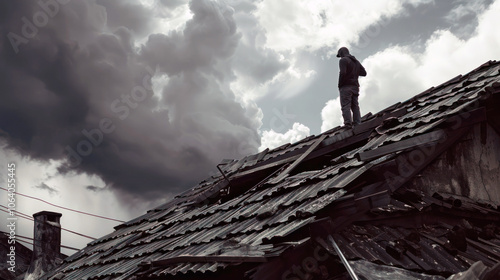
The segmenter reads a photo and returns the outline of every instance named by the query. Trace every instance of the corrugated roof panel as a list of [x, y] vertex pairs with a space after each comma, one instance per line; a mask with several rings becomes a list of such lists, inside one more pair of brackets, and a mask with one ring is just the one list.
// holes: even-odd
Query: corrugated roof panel
[[259, 232], [268, 227], [267, 220], [268, 219], [259, 219], [256, 217], [250, 219], [255, 222], [249, 225], [247, 229], [246, 228], [245, 233], [254, 232], [254, 231]]
[[331, 189], [339, 189], [344, 187], [362, 174], [371, 167], [371, 164], [367, 164], [364, 166], [362, 166], [358, 168], [350, 169], [347, 170], [328, 181], [328, 184], [321, 185], [319, 191], [328, 191]]
[[208, 271], [215, 272], [219, 269], [222, 269], [228, 266], [228, 264], [220, 263], [206, 263], [200, 266], [199, 264], [186, 264], [182, 263], [166, 268], [165, 268], [154, 273], [155, 276], [162, 276], [175, 275], [181, 270], [187, 271], [192, 270], [195, 265], [197, 268], [196, 272], [199, 272], [204, 273]]
[[241, 207], [243, 201], [244, 201], [252, 194], [248, 192], [244, 193], [244, 194], [230, 200], [220, 205], [219, 209], [224, 210]]
[[226, 239], [229, 235], [233, 234], [233, 232], [239, 233], [241, 232], [236, 230], [240, 228], [241, 228], [241, 224], [245, 223], [242, 221], [238, 221], [228, 224], [219, 226], [221, 229], [215, 236], [216, 239]]
[[256, 221], [252, 218], [248, 219], [246, 219], [238, 223], [236, 227], [231, 230], [228, 234], [232, 235], [236, 235], [241, 233], [245, 233], [248, 232], [248, 228]]
[[[210, 229], [204, 229], [197, 232], [195, 232], [192, 237], [189, 241], [189, 244], [197, 244], [207, 242], [210, 240], [207, 240], [207, 233], [211, 232], [208, 230]], [[222, 235], [220, 234], [215, 237], [216, 238], [221, 238], [218, 236]], [[227, 232], [227, 228], [226, 227], [222, 227], [226, 230]], [[226, 236], [226, 234], [223, 235]]]
[[258, 203], [254, 203], [252, 204], [247, 204], [243, 206], [239, 213], [240, 215], [240, 217], [244, 217], [246, 218], [250, 217], [255, 216], [255, 212], [259, 207], [260, 209], [260, 204]]
[[[124, 261], [120, 261], [115, 263], [110, 264], [102, 265], [99, 270], [95, 272], [92, 276], [93, 277], [101, 278], [104, 276], [117, 275], [125, 273], [129, 267], [128, 266], [124, 266]], [[128, 261], [136, 263], [134, 260]]]
[[310, 198], [317, 197], [319, 191], [318, 184], [314, 183], [315, 184], [311, 184], [302, 187], [298, 190], [295, 191], [300, 193], [300, 195], [295, 198], [296, 202], [301, 202]]
[[221, 213], [225, 213], [220, 217], [220, 223], [224, 224], [225, 223], [230, 223], [233, 221], [237, 221], [240, 216], [240, 211], [237, 210], [239, 209], [230, 209]]
[[446, 114], [447, 116], [455, 114], [463, 110], [468, 107], [472, 107], [477, 101], [475, 100], [471, 100], [464, 103], [450, 111], [447, 111]]
[[204, 205], [201, 205], [201, 206], [188, 209], [184, 210], [183, 216], [179, 218], [178, 221], [182, 222], [186, 221], [191, 220], [198, 215], [205, 212], [207, 210], [208, 206]]
[[298, 189], [291, 192], [290, 191], [290, 195], [287, 200], [283, 204], [284, 207], [288, 207], [294, 204], [298, 203], [298, 201], [297, 199], [301, 197], [303, 192], [303, 189]]
[[76, 269], [80, 267], [86, 266], [89, 262], [90, 263], [94, 262], [99, 259], [100, 255], [101, 254], [95, 253], [94, 254], [86, 256], [86, 257], [73, 262], [67, 266], [65, 267], [64, 271], [68, 271]]
[[210, 242], [217, 239], [217, 235], [218, 236], [226, 231], [227, 230], [223, 227], [225, 226], [217, 226], [219, 227], [209, 228], [205, 233], [205, 234], [200, 241], [201, 242]]
[[175, 275], [179, 270], [179, 269], [185, 265], [184, 263], [178, 263], [180, 264], [175, 264], [170, 266], [167, 268], [166, 268], [157, 275], [161, 276], [165, 276], [170, 274], [171, 275]]
[[249, 204], [250, 203], [256, 202], [263, 199], [263, 197], [267, 194], [268, 190], [266, 189], [261, 189], [263, 190], [258, 190], [255, 192], [249, 195], [249, 196], [245, 201], [245, 203]]
[[194, 222], [192, 220], [193, 227], [197, 230], [203, 228], [208, 228], [212, 225], [214, 217], [215, 214], [211, 214], [200, 218]]
[[221, 216], [222, 216], [224, 212], [216, 212], [206, 217], [206, 219], [203, 219], [202, 222], [198, 223], [196, 223], [195, 227], [199, 229], [204, 228], [210, 228], [219, 223], [219, 220]]
[[347, 192], [341, 188], [340, 190], [327, 194], [317, 198], [318, 199], [311, 199], [306, 203], [296, 210], [297, 213], [303, 213], [314, 214], [325, 207], [344, 195]]
[[185, 213], [181, 210], [179, 209], [175, 210], [177, 211], [171, 212], [163, 217], [160, 218], [161, 223], [164, 225], [171, 225], [176, 223], [184, 214]]
[[251, 244], [254, 245], [259, 245], [263, 242], [268, 242], [270, 239], [278, 237], [284, 237], [308, 224], [314, 220], [314, 216], [309, 218], [300, 220], [295, 220], [289, 223], [280, 224], [274, 227], [269, 228], [262, 232], [260, 235], [256, 236]]

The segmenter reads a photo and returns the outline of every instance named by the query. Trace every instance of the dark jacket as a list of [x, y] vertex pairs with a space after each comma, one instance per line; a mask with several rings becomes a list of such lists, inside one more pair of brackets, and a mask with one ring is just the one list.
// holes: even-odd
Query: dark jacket
[[355, 57], [347, 53], [348, 54], [340, 54], [341, 58], [339, 62], [339, 66], [340, 70], [339, 76], [338, 87], [340, 88], [344, 86], [348, 86], [353, 85], [359, 87], [358, 77], [367, 75], [365, 68], [361, 64]]

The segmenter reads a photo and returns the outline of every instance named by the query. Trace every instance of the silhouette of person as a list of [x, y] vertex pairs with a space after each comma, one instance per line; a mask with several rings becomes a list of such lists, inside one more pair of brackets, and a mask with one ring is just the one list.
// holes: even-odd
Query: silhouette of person
[[[345, 47], [341, 47], [338, 51], [337, 55], [340, 59], [339, 64], [340, 71], [338, 84], [340, 95], [340, 99], [342, 114], [345, 126], [350, 127], [360, 124], [361, 118], [360, 110], [358, 101], [359, 93], [359, 86], [358, 77], [367, 75], [365, 68], [361, 64], [354, 56], [350, 55], [349, 50]], [[352, 110], [352, 116], [350, 115]]]

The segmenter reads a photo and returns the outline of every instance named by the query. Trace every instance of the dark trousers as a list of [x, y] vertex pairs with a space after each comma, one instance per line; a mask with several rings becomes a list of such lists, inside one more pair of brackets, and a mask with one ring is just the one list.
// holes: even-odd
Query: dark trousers
[[[360, 124], [361, 118], [358, 100], [359, 94], [359, 87], [355, 86], [346, 86], [339, 88], [340, 96], [341, 110], [345, 125], [355, 125]], [[352, 118], [351, 115], [351, 109], [352, 111]]]

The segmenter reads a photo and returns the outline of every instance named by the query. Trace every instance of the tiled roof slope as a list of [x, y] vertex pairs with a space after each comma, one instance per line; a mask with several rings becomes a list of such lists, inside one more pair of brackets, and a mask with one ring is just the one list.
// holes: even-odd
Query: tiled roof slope
[[[348, 257], [360, 257], [369, 260], [382, 258], [381, 262], [419, 271], [433, 270], [418, 259], [395, 261], [393, 257], [361, 250], [354, 252], [343, 244], [355, 241], [357, 228], [345, 217], [355, 206], [349, 205], [349, 197], [357, 197], [356, 203], [366, 201], [372, 209], [378, 203], [390, 213], [401, 211], [421, 211], [431, 204], [441, 205], [438, 199], [422, 195], [420, 200], [428, 203], [395, 202], [394, 196], [399, 188], [466, 132], [470, 125], [487, 120], [498, 132], [499, 126], [498, 113], [489, 110], [492, 104], [500, 105], [500, 62], [490, 61], [469, 73], [432, 88], [404, 102], [396, 104], [378, 113], [364, 116], [362, 124], [352, 129], [337, 127], [318, 136], [311, 136], [296, 143], [285, 145], [237, 160], [225, 160], [219, 166], [224, 175], [211, 177], [192, 189], [179, 195], [171, 201], [137, 218], [116, 227], [114, 232], [90, 243], [83, 249], [66, 259], [60, 268], [45, 277], [49, 279], [150, 279], [188, 275], [211, 275], [215, 272], [247, 271], [276, 258], [298, 241], [309, 237], [310, 224], [324, 217], [332, 218], [339, 227], [344, 223], [343, 231], [335, 233]], [[422, 147], [434, 147], [421, 164], [403, 176], [391, 169], [392, 163], [410, 151]], [[396, 240], [408, 232], [393, 232], [385, 226], [374, 226], [362, 229], [370, 233], [362, 234], [361, 243], [379, 233], [392, 234], [394, 238], [385, 238], [387, 242]], [[479, 254], [467, 254], [469, 262], [483, 259], [498, 260], [482, 250]], [[452, 267], [449, 272], [455, 272], [465, 268], [467, 263], [459, 261], [446, 264]], [[422, 231], [425, 246], [429, 245], [434, 234]], [[498, 217], [498, 209], [488, 209]], [[341, 218], [334, 213], [344, 213]]]

